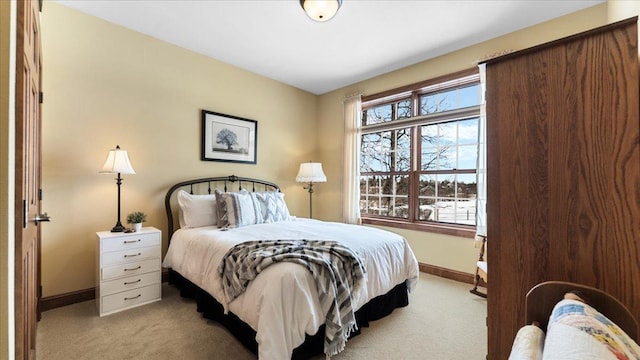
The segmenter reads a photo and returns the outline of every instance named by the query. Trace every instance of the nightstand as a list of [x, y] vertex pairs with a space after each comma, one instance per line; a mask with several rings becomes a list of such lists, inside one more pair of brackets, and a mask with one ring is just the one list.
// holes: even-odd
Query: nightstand
[[97, 271], [96, 304], [100, 316], [108, 315], [117, 312], [161, 300], [161, 231], [153, 227], [144, 227], [141, 231], [133, 233], [114, 233], [107, 231], [96, 232], [98, 239], [97, 252]]

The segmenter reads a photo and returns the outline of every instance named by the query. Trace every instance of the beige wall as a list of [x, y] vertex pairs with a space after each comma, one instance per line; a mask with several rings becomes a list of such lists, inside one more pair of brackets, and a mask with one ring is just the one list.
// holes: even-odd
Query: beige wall
[[640, 12], [640, 0], [611, 0], [607, 2], [608, 10], [608, 21], [609, 23], [622, 20], [633, 16], [637, 16]]
[[[44, 224], [42, 242], [42, 273], [43, 295], [47, 296], [95, 287], [95, 231], [108, 230], [116, 223], [116, 186], [113, 174], [98, 174], [109, 150], [117, 144], [127, 150], [136, 175], [123, 175], [122, 196], [122, 222], [130, 211], [141, 210], [148, 214], [147, 226], [155, 226], [167, 232], [163, 204], [165, 192], [174, 183], [196, 177], [234, 175], [266, 179], [282, 186], [291, 212], [303, 216], [308, 210], [308, 194], [294, 181], [300, 163], [314, 158], [316, 96], [311, 94], [81, 13], [53, 2], [47, 2], [42, 16], [44, 68], [43, 141], [43, 210], [51, 214], [52, 222]], [[201, 109], [258, 120], [257, 165], [200, 161]], [[167, 240], [163, 232], [164, 249]]]
[[13, 287], [14, 271], [14, 222], [14, 154], [15, 138], [14, 133], [15, 111], [15, 72], [16, 2], [0, 1], [0, 359], [7, 359], [12, 357], [14, 350], [13, 328], [14, 324]]
[[[473, 67], [478, 61], [490, 55], [510, 50], [519, 50], [603, 25], [607, 23], [607, 3], [516, 32], [427, 61], [376, 77], [320, 96], [318, 103], [318, 150], [325, 165], [325, 170], [330, 180], [317, 191], [320, 207], [317, 212], [320, 217], [331, 220], [340, 220], [340, 213], [333, 205], [341, 202], [341, 162], [330, 160], [342, 158], [343, 125], [342, 100], [346, 95], [359, 92], [367, 95], [466, 69]], [[413, 231], [388, 229], [403, 234], [409, 241], [419, 262], [433, 265], [468, 273], [474, 273], [478, 250], [473, 247], [471, 239]]]
[[[345, 95], [357, 92], [370, 94], [472, 67], [483, 57], [507, 50], [518, 50], [602, 25], [608, 22], [608, 4], [602, 5], [467, 48], [322, 95], [316, 96], [86, 15], [49, 1], [43, 14], [44, 70], [44, 127], [43, 210], [52, 215], [52, 222], [43, 226], [43, 275], [44, 297], [94, 287], [95, 231], [110, 229], [115, 222], [116, 192], [113, 176], [97, 174], [108, 150], [118, 144], [128, 151], [137, 175], [124, 175], [122, 211], [142, 210], [149, 214], [148, 224], [166, 231], [162, 204], [164, 193], [172, 183], [194, 177], [234, 174], [270, 180], [283, 186], [292, 213], [306, 216], [309, 195], [294, 180], [299, 163], [311, 159], [323, 162], [328, 182], [317, 185], [314, 198], [315, 216], [325, 220], [341, 220], [341, 168], [343, 129], [342, 101]], [[258, 120], [258, 165], [251, 165], [199, 161], [200, 108]], [[471, 273], [477, 254], [470, 239], [404, 230], [393, 230], [408, 238], [420, 262]]]
[[[53, 215], [53, 222], [45, 225], [43, 240], [43, 283], [46, 296], [94, 287], [94, 231], [112, 227], [115, 219], [115, 186], [111, 176], [97, 174], [108, 149], [118, 143], [129, 151], [138, 175], [126, 176], [123, 191], [123, 212], [140, 208], [150, 214], [149, 224], [165, 229], [160, 200], [168, 185], [178, 180], [200, 175], [224, 175], [231, 173], [265, 178], [283, 184], [292, 212], [303, 214], [307, 211], [307, 194], [293, 181], [299, 161], [322, 160], [330, 181], [317, 186], [316, 213], [325, 220], [337, 220], [341, 217], [335, 205], [341, 200], [341, 162], [336, 160], [342, 156], [342, 97], [357, 91], [369, 94], [473, 66], [476, 60], [486, 55], [509, 49], [520, 49], [609, 22], [637, 15], [640, 8], [639, 1], [610, 1], [605, 9], [600, 6], [523, 31], [509, 35], [317, 97], [80, 14], [51, 2], [46, 2], [42, 20], [44, 41], [44, 89], [46, 93], [44, 112], [44, 210]], [[15, 1], [0, 1], [0, 359], [12, 358], [13, 342], [13, 240], [13, 100], [14, 78]], [[203, 163], [198, 160], [199, 108], [252, 118], [259, 121], [259, 165], [234, 165], [219, 163]], [[467, 239], [404, 231], [420, 261], [471, 273], [476, 253]], [[271, 139], [282, 130], [296, 136], [282, 148]], [[293, 160], [282, 163], [276, 159], [286, 155]], [[164, 166], [170, 163], [173, 171]]]

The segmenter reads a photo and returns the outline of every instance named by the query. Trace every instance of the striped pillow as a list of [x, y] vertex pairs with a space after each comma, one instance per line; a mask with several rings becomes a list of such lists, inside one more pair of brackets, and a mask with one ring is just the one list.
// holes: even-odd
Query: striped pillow
[[243, 190], [239, 192], [223, 193], [219, 191], [215, 194], [223, 199], [219, 204], [218, 212], [222, 209], [224, 212], [221, 223], [217, 224], [221, 227], [239, 227], [249, 225], [262, 223], [263, 221], [260, 205], [256, 199], [255, 194]]

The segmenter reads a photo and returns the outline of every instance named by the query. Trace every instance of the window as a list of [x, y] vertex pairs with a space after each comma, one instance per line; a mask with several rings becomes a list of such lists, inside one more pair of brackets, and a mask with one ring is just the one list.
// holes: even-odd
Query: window
[[360, 157], [360, 210], [365, 223], [438, 231], [448, 227], [448, 232], [460, 235], [473, 229], [475, 225], [478, 125], [480, 110], [480, 86], [478, 73], [469, 71], [454, 76], [421, 83], [398, 91], [391, 91], [363, 99], [362, 133]]

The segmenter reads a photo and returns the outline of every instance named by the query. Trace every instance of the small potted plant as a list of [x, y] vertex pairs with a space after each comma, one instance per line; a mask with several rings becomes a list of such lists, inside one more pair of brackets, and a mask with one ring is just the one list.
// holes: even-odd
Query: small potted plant
[[128, 223], [133, 225], [133, 231], [137, 232], [141, 230], [142, 225], [143, 224], [141, 223], [146, 221], [146, 214], [140, 211], [134, 211], [136, 212], [129, 213], [127, 216], [127, 221]]

